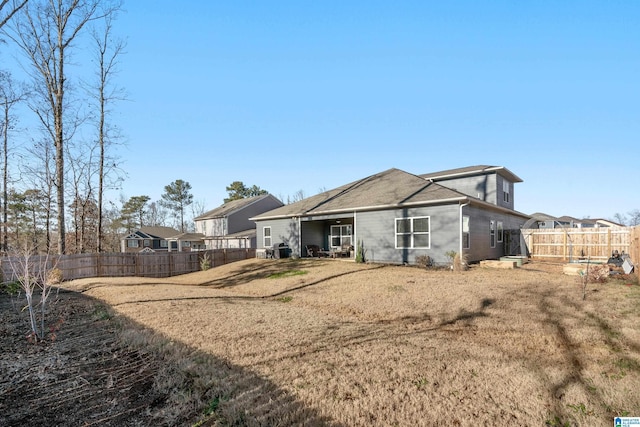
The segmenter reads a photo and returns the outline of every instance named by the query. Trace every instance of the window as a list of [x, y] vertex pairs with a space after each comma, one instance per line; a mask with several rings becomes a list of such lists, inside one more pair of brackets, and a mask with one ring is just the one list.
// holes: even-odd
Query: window
[[508, 181], [504, 180], [503, 181], [503, 199], [505, 203], [509, 203], [510, 201], [510, 195], [509, 191], [510, 189], [510, 185]]
[[346, 225], [332, 225], [330, 228], [331, 235], [330, 236], [331, 247], [336, 248], [341, 248], [344, 246], [351, 246], [352, 242], [352, 224]]
[[410, 218], [396, 218], [395, 223], [396, 248], [430, 248], [430, 217], [412, 217]]
[[161, 240], [160, 243], [160, 247], [163, 248], [167, 248], [168, 246], [168, 241], [166, 240]]
[[490, 247], [493, 248], [494, 248], [496, 243], [495, 238], [495, 221], [491, 220], [490, 223]]
[[189, 247], [191, 246], [191, 242], [189, 241], [181, 241], [181, 246], [184, 247]]
[[148, 239], [144, 239], [143, 244], [144, 247], [148, 247], [152, 244], [150, 244], [150, 240]]
[[271, 231], [271, 227], [264, 227], [263, 230], [263, 246], [266, 247], [271, 247], [272, 245]]
[[463, 216], [462, 227], [462, 240], [463, 238], [462, 245], [463, 249], [469, 249], [470, 247], [470, 242], [469, 221], [469, 216]]
[[504, 237], [503, 228], [503, 223], [502, 221], [498, 221], [497, 224], [497, 241], [499, 242], [503, 242], [503, 235]]
[[131, 248], [134, 248], [139, 247], [139, 241], [136, 239], [128, 239], [127, 242], [127, 246]]

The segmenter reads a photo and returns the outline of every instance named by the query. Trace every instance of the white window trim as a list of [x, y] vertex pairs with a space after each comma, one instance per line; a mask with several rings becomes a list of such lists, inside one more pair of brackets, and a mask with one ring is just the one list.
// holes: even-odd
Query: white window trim
[[[271, 230], [271, 226], [267, 226], [263, 227], [263, 247], [268, 248], [272, 247], [273, 244]], [[268, 230], [269, 230], [269, 234], [267, 237], [266, 232]], [[269, 244], [267, 244], [267, 239], [269, 239]]]
[[[351, 224], [343, 224], [339, 225], [331, 225], [330, 229], [329, 242], [331, 248], [336, 249], [341, 249], [345, 242], [352, 246], [353, 238], [353, 228]], [[340, 243], [339, 245], [333, 245], [334, 238], [338, 239]], [[334, 234], [334, 230], [338, 230], [338, 234]], [[344, 233], [343, 235], [343, 230], [349, 231], [349, 233]]]
[[495, 248], [496, 246], [495, 223], [497, 223], [493, 220], [490, 220], [490, 231], [489, 235], [490, 239], [490, 246], [491, 248]]
[[136, 248], [140, 247], [140, 244], [139, 239], [127, 239], [127, 247], [130, 248]]
[[[463, 216], [463, 227], [462, 234], [463, 240], [462, 245], [462, 249], [470, 249], [470, 218], [468, 215], [464, 215], [466, 216]], [[466, 235], [466, 240], [465, 238]]]
[[503, 223], [502, 221], [498, 221], [497, 224], [497, 242], [502, 244], [504, 236]]
[[[416, 217], [401, 217], [395, 218], [394, 225], [394, 231], [395, 249], [430, 249], [431, 229], [430, 216], [420, 216]], [[414, 222], [415, 219], [425, 219], [425, 217], [428, 221], [429, 232], [413, 232]], [[398, 233], [397, 224], [398, 226], [398, 220], [410, 220], [410, 225], [411, 231], [407, 233]], [[415, 246], [414, 241], [414, 235], [428, 235], [428, 242], [427, 246]], [[409, 247], [398, 246], [398, 235], [411, 235], [411, 242]]]
[[509, 203], [510, 201], [510, 185], [508, 181], [504, 180], [503, 183], [503, 198], [504, 202]]

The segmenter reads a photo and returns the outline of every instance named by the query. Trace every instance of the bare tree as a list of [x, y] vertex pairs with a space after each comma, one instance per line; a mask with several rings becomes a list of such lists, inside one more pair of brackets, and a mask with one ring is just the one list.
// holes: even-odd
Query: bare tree
[[20, 1], [12, 0], [0, 0], [0, 29], [11, 19], [11, 17], [15, 14], [23, 7], [25, 6], [28, 0], [18, 0]]
[[618, 223], [618, 224], [625, 225], [627, 221], [627, 220], [624, 214], [619, 213], [615, 213], [613, 219], [614, 217], [614, 221]]
[[[35, 342], [45, 339], [45, 320], [47, 308], [47, 303], [53, 289], [53, 285], [57, 284], [62, 278], [58, 271], [56, 272], [55, 266], [50, 266], [52, 260], [48, 254], [45, 256], [38, 256], [29, 242], [25, 240], [22, 245], [19, 246], [21, 249], [8, 258], [11, 269], [12, 280], [17, 280], [25, 294], [29, 315], [31, 330], [31, 337]], [[39, 294], [39, 301], [37, 305], [34, 299], [35, 294]]]
[[13, 127], [11, 115], [10, 114], [13, 107], [18, 103], [25, 100], [27, 95], [26, 89], [22, 87], [18, 87], [13, 81], [9, 72], [0, 71], [0, 102], [2, 109], [2, 120], [0, 123], [0, 128], [2, 135], [2, 165], [3, 169], [2, 184], [2, 200], [3, 235], [1, 245], [0, 243], [2, 253], [6, 253], [8, 248], [7, 233], [7, 206], [9, 179], [9, 154], [10, 150], [9, 143], [9, 130]]
[[631, 227], [635, 227], [636, 225], [640, 224], [640, 209], [635, 209], [633, 210], [628, 212], [629, 216], [629, 224]]
[[65, 240], [66, 236], [65, 221], [65, 147], [70, 137], [67, 120], [68, 102], [65, 98], [68, 82], [66, 68], [76, 39], [87, 23], [105, 16], [112, 10], [103, 6], [101, 0], [46, 0], [32, 4], [27, 4], [19, 18], [14, 20], [15, 24], [9, 36], [22, 50], [30, 63], [35, 86], [41, 102], [32, 107], [54, 145], [56, 204], [57, 202], [58, 253], [62, 254], [66, 253]]
[[105, 186], [105, 179], [109, 172], [113, 170], [109, 165], [115, 166], [115, 162], [107, 162], [106, 149], [113, 141], [112, 128], [107, 124], [109, 110], [108, 105], [115, 101], [125, 99], [122, 90], [111, 85], [112, 78], [117, 72], [118, 59], [124, 52], [125, 45], [123, 41], [112, 39], [113, 28], [112, 23], [116, 13], [110, 13], [104, 17], [104, 25], [99, 28], [95, 27], [92, 32], [92, 37], [95, 44], [95, 57], [98, 64], [97, 75], [97, 80], [94, 87], [90, 91], [96, 102], [99, 111], [97, 121], [97, 137], [99, 148], [99, 164], [97, 198], [98, 217], [97, 230], [97, 252], [102, 252], [103, 226], [103, 201]]
[[55, 171], [52, 163], [53, 159], [52, 153], [53, 149], [52, 143], [50, 139], [43, 139], [35, 143], [28, 151], [32, 160], [31, 163], [24, 166], [27, 173], [24, 175], [30, 182], [31, 187], [40, 189], [42, 201], [41, 201], [44, 214], [45, 240], [46, 245], [45, 252], [50, 254], [53, 250], [52, 236], [52, 220], [55, 213], [54, 202], [55, 198], [54, 191], [54, 175]]

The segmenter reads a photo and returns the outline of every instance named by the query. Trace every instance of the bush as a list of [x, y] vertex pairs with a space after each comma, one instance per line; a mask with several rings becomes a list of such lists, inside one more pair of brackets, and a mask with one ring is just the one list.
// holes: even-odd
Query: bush
[[62, 283], [63, 279], [63, 274], [61, 270], [57, 268], [52, 268], [47, 274], [47, 280], [49, 285], [54, 285]]
[[421, 255], [416, 257], [416, 264], [421, 267], [428, 268], [432, 266], [433, 264], [432, 258], [426, 255]]
[[208, 253], [206, 253], [201, 257], [200, 261], [200, 265], [201, 271], [206, 271], [211, 268], [211, 264], [210, 257]]

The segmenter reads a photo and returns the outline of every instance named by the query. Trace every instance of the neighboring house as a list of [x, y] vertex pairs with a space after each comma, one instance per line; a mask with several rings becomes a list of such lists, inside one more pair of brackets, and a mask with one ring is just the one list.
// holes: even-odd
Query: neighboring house
[[[136, 252], [147, 251], [161, 252], [169, 250], [169, 244], [168, 239], [173, 236], [180, 234], [180, 232], [170, 227], [165, 227], [159, 226], [157, 227], [142, 227], [121, 239], [121, 252]], [[172, 242], [172, 250], [177, 250], [177, 242]]]
[[156, 227], [142, 227], [127, 236], [121, 240], [121, 252], [162, 252], [183, 251], [200, 250], [204, 249], [204, 244], [203, 235], [196, 233], [181, 233], [177, 230], [171, 227], [158, 226]]
[[[182, 252], [186, 252], [193, 251], [202, 250], [206, 249], [204, 241], [204, 235], [200, 233], [182, 233], [175, 235], [166, 239], [171, 243], [170, 247], [175, 248], [177, 247], [177, 251]], [[168, 250], [171, 251], [175, 249], [173, 249]]]
[[256, 225], [248, 218], [283, 206], [282, 202], [270, 194], [266, 194], [249, 198], [238, 199], [224, 204], [199, 216], [194, 219], [196, 231], [202, 234], [206, 249], [233, 248], [256, 248]]
[[[514, 210], [514, 184], [523, 181], [504, 167], [486, 166], [475, 166], [422, 175], [416, 175], [397, 169], [391, 169], [250, 218], [257, 223], [257, 248], [276, 248], [283, 244], [288, 246], [293, 256], [307, 256], [307, 247], [317, 247], [330, 251], [362, 243], [366, 259], [373, 262], [414, 264], [417, 256], [426, 255], [439, 264], [448, 262], [447, 251], [464, 252], [469, 262], [498, 258], [506, 254], [520, 254], [520, 229], [530, 216]], [[350, 250], [350, 257], [354, 256], [355, 250]]]
[[524, 227], [527, 228], [549, 229], [560, 228], [595, 228], [606, 227], [615, 228], [624, 227], [624, 225], [605, 219], [579, 219], [568, 216], [555, 217], [542, 213], [535, 213], [531, 215], [531, 221]]

